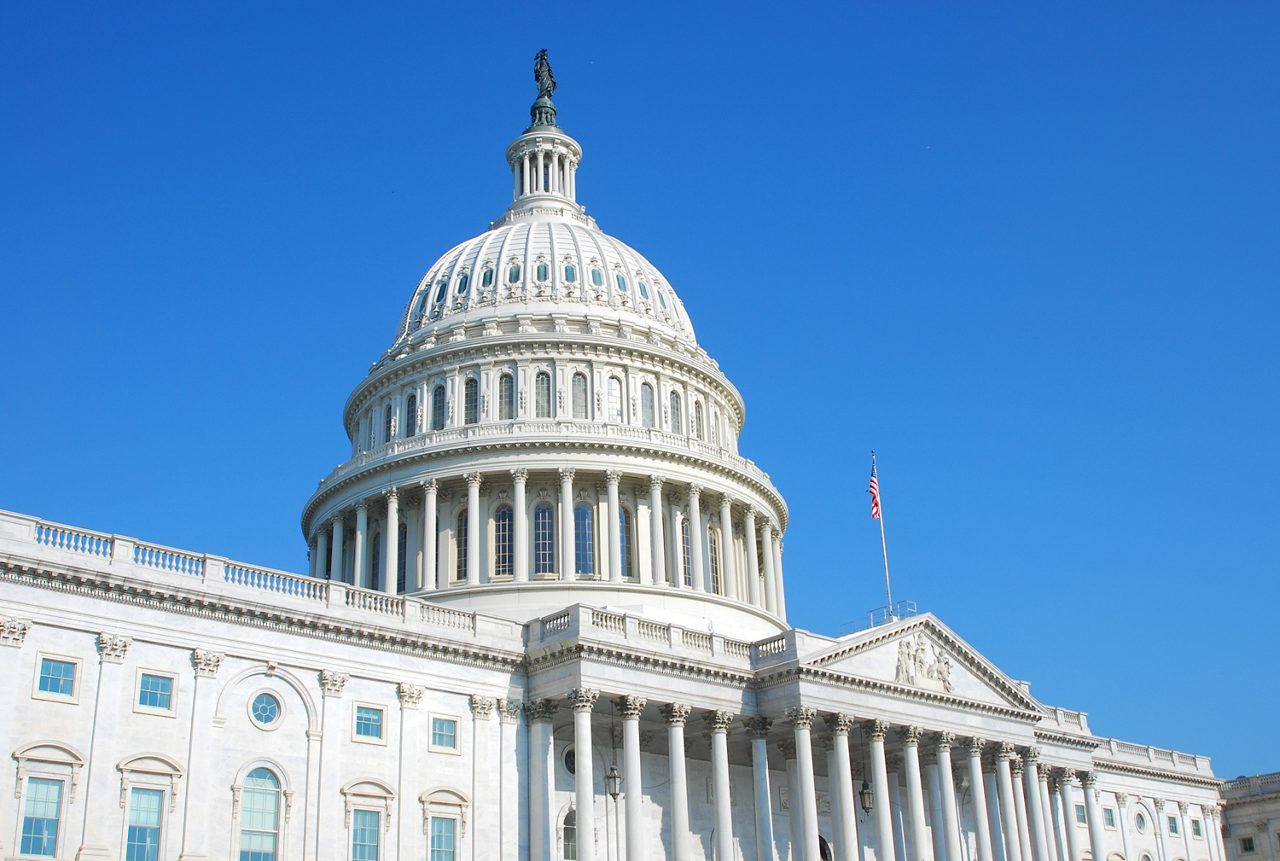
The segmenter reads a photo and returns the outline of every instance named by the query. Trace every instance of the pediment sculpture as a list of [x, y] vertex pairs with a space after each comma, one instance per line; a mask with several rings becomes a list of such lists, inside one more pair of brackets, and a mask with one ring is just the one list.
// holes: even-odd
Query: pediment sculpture
[[951, 662], [945, 653], [940, 650], [921, 633], [917, 632], [914, 637], [905, 637], [899, 641], [895, 678], [895, 682], [919, 688], [951, 693], [954, 689], [950, 676], [951, 670]]

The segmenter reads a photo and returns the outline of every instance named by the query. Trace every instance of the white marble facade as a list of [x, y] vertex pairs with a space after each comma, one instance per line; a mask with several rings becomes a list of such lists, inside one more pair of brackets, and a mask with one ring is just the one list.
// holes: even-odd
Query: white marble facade
[[1252, 776], [1243, 776], [1225, 782], [1221, 788], [1223, 803], [1222, 823], [1227, 850], [1226, 855], [1227, 861], [1278, 861], [1280, 857], [1280, 771]]
[[834, 639], [787, 625], [782, 540], [789, 512], [766, 473], [737, 451], [746, 409], [739, 394], [696, 340], [689, 316], [666, 280], [639, 253], [601, 232], [576, 199], [581, 147], [560, 129], [545, 86], [526, 129], [508, 149], [514, 201], [490, 230], [447, 251], [414, 291], [392, 345], [348, 399], [343, 416], [353, 451], [303, 506], [311, 570], [300, 576], [17, 514], [0, 513], [0, 669], [14, 706], [0, 714], [0, 746], [9, 751], [13, 792], [0, 796], [0, 856], [21, 857], [279, 861], [395, 859], [692, 859], [896, 861], [1227, 861], [1218, 821], [1218, 784], [1207, 759], [1093, 736], [1084, 713], [1044, 705], [928, 613]]

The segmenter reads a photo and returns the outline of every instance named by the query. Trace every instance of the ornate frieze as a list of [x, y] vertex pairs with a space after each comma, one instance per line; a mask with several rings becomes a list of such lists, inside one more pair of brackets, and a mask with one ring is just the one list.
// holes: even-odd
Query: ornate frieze
[[425, 690], [423, 686], [411, 684], [412, 683], [401, 682], [398, 686], [397, 692], [403, 708], [410, 709], [418, 709]]
[[98, 641], [98, 647], [101, 659], [104, 663], [123, 663], [133, 639], [123, 636], [104, 632], [99, 634]]
[[327, 669], [319, 672], [319, 680], [324, 696], [337, 697], [341, 696], [344, 688], [349, 679], [349, 674]]

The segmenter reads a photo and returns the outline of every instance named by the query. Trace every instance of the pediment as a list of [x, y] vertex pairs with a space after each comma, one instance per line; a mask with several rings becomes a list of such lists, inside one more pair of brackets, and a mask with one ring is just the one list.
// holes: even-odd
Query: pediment
[[1045, 710], [1029, 693], [930, 614], [925, 614], [850, 635], [825, 649], [802, 659], [801, 665], [871, 681], [885, 688], [898, 689], [905, 694], [919, 693], [1041, 713]]

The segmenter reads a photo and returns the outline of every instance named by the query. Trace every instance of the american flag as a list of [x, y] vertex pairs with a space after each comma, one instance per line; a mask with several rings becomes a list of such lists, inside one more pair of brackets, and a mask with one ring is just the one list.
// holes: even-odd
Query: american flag
[[867, 492], [872, 496], [871, 513], [872, 519], [878, 519], [881, 515], [881, 500], [876, 467], [873, 461], [869, 484]]

